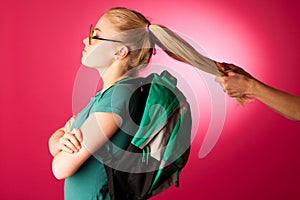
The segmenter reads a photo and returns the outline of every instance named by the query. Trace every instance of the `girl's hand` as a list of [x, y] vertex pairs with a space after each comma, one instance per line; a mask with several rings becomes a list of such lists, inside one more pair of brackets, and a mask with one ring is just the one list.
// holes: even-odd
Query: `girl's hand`
[[75, 120], [77, 116], [75, 115], [73, 115], [66, 123], [64, 127], [64, 131], [65, 133], [70, 132], [70, 129]]
[[80, 130], [76, 128], [74, 128], [72, 132], [65, 132], [63, 136], [60, 138], [57, 144], [57, 148], [68, 153], [75, 153], [79, 151], [81, 147], [82, 138], [82, 134]]
[[70, 129], [76, 118], [76, 115], [73, 115], [66, 123], [63, 129], [64, 129], [64, 133], [62, 137], [58, 140], [57, 147], [60, 151], [64, 151], [68, 153], [73, 153], [78, 152], [81, 147], [82, 137], [81, 131], [80, 130], [75, 128], [71, 133], [70, 130]]

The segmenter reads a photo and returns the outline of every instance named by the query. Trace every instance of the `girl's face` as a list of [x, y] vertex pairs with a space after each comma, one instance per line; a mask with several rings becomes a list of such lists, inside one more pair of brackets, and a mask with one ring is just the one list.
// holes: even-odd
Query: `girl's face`
[[[108, 16], [104, 15], [99, 19], [99, 20], [96, 25], [91, 31], [90, 29], [90, 35], [83, 40], [83, 42], [85, 46], [82, 52], [82, 63], [90, 67], [107, 67], [106, 65], [110, 64], [108, 60], [109, 58], [111, 61], [111, 55], [113, 55], [113, 48], [116, 44], [121, 43], [118, 41], [113, 39], [113, 36], [118, 34], [118, 32], [115, 28], [114, 24], [109, 20]], [[95, 65], [99, 65], [99, 63], [104, 66], [92, 66]], [[90, 64], [92, 63], [97, 63], [95, 64]]]

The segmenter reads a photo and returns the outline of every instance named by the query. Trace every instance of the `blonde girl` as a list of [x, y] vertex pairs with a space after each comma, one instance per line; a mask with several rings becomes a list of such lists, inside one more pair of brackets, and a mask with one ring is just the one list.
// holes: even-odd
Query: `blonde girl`
[[[110, 199], [107, 183], [106, 173], [102, 162], [91, 156], [96, 150], [104, 146], [109, 139], [118, 143], [121, 148], [129, 144], [131, 136], [125, 133], [123, 127], [127, 127], [125, 130], [134, 132], [136, 127], [128, 128], [128, 119], [127, 112], [138, 119], [142, 108], [137, 97], [131, 101], [131, 107], [126, 106], [134, 90], [134, 86], [127, 84], [118, 84], [129, 79], [133, 79], [134, 73], [131, 72], [144, 67], [148, 64], [155, 50], [155, 44], [162, 49], [171, 57], [177, 60], [191, 65], [211, 74], [218, 75], [219, 73], [213, 62], [200, 54], [189, 44], [169, 29], [161, 25], [155, 24], [151, 24], [141, 13], [125, 8], [112, 8], [107, 11], [99, 20], [95, 26], [91, 28], [89, 37], [84, 39], [85, 47], [82, 54], [82, 62], [85, 66], [96, 68], [99, 72], [103, 80], [103, 87], [84, 109], [75, 117], [73, 117], [66, 123], [65, 127], [60, 128], [53, 134], [49, 140], [49, 148], [53, 157], [52, 168], [54, 176], [58, 179], [65, 179], [65, 189], [64, 194], [66, 200], [94, 200]], [[125, 195], [123, 199], [136, 199], [136, 197], [127, 197]], [[113, 94], [118, 94], [117, 100]], [[92, 124], [96, 122], [96, 127]]]

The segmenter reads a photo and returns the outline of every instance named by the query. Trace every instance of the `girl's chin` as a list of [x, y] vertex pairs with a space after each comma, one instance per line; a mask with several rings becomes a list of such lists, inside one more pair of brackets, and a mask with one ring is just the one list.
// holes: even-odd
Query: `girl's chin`
[[82, 55], [81, 62], [82, 65], [84, 65], [86, 58], [86, 56]]

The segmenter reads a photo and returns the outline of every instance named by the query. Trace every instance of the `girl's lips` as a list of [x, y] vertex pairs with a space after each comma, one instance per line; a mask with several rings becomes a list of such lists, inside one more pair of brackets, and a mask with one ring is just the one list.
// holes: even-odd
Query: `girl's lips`
[[85, 50], [84, 48], [82, 51], [83, 54], [86, 54], [87, 52], [86, 48]]

